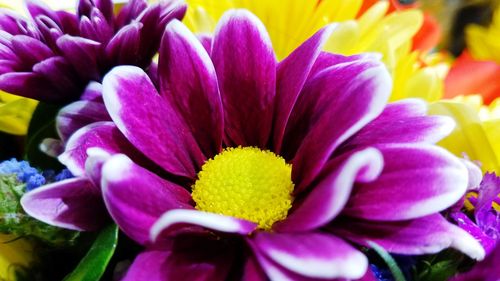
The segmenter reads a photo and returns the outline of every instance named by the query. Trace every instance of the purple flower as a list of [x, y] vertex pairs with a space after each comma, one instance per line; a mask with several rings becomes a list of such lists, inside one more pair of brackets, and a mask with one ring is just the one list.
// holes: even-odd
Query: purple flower
[[459, 210], [456, 210], [450, 213], [450, 217], [461, 227], [477, 239], [483, 246], [487, 255], [493, 250], [500, 239], [500, 212], [493, 207], [499, 199], [500, 191], [500, 178], [493, 173], [486, 173], [477, 190], [472, 191], [479, 196], [476, 198], [472, 196], [467, 198], [474, 207], [474, 215], [475, 221], [471, 220], [468, 216]]
[[368, 246], [371, 240], [393, 253], [413, 255], [437, 252], [448, 247], [454, 247], [477, 259], [484, 257], [484, 250], [477, 241], [463, 230], [447, 221], [438, 213], [455, 203], [465, 192], [468, 182], [467, 168], [458, 158], [434, 144], [451, 131], [453, 124], [447, 117], [426, 116], [425, 104], [417, 100], [408, 100], [386, 105], [392, 84], [384, 65], [371, 55], [346, 57], [320, 52], [334, 26], [329, 26], [319, 31], [281, 62], [277, 62], [268, 34], [260, 21], [246, 10], [230, 11], [221, 19], [210, 47], [206, 49], [184, 25], [174, 20], [167, 27], [161, 43], [157, 78], [152, 80], [141, 68], [130, 66], [115, 67], [103, 80], [103, 100], [112, 121], [94, 123], [80, 129], [68, 140], [65, 151], [59, 158], [77, 178], [41, 188], [23, 197], [22, 204], [30, 215], [49, 223], [74, 229], [87, 230], [98, 228], [104, 205], [113, 219], [127, 235], [146, 248], [130, 267], [124, 280], [267, 280], [320, 280], [369, 278], [367, 257], [353, 245]]
[[185, 13], [186, 5], [180, 0], [163, 1], [149, 6], [146, 0], [131, 0], [115, 16], [112, 0], [79, 0], [76, 15], [65, 11], [54, 11], [38, 0], [26, 0], [27, 8], [30, 15], [28, 19], [4, 9], [0, 10], [0, 58], [2, 62], [0, 69], [0, 89], [10, 93], [44, 101], [61, 103], [79, 99], [88, 83], [92, 81], [101, 81], [102, 77], [115, 65], [133, 65], [146, 69], [150, 66], [153, 57], [157, 52], [162, 34], [166, 24], [174, 18], [181, 19]]

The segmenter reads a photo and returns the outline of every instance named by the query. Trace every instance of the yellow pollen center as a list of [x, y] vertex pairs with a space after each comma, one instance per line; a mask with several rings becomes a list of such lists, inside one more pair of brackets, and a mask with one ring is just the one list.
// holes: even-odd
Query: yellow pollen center
[[269, 151], [264, 151], [254, 147], [239, 147], [237, 148], [227, 148], [204, 164], [192, 189], [192, 197], [196, 204], [196, 209], [248, 220], [257, 223], [260, 228], [269, 230], [275, 222], [285, 219], [293, 199], [291, 194], [295, 185], [291, 180], [291, 165], [287, 164], [283, 158]]

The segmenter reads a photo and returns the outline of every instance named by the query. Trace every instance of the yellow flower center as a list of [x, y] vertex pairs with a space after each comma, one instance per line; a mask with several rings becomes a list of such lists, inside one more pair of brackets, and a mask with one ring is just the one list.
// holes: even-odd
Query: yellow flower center
[[275, 222], [285, 219], [293, 199], [291, 194], [295, 185], [291, 180], [291, 165], [287, 164], [283, 158], [269, 151], [264, 151], [254, 147], [239, 147], [237, 148], [227, 148], [204, 164], [192, 189], [192, 197], [196, 204], [196, 209], [248, 220], [257, 223], [260, 228], [269, 230]]

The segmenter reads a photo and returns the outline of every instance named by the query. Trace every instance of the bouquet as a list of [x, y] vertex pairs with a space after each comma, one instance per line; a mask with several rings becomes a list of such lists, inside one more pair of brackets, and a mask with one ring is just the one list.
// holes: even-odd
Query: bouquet
[[119, 280], [129, 281], [194, 280], [221, 281], [295, 280], [500, 281], [500, 82], [500, 8], [495, 1], [255, 0], [132, 0], [126, 1], [94, 0], [62, 1], [0, 1], [0, 239], [0, 280], [69, 281]]

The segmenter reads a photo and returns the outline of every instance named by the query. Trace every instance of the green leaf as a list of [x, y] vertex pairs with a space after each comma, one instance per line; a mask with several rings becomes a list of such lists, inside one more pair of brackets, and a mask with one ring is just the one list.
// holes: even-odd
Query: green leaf
[[65, 277], [63, 281], [95, 281], [99, 280], [105, 271], [115, 251], [118, 241], [118, 228], [114, 223], [104, 228], [97, 237], [96, 239], [87, 253], [77, 266], [75, 270], [67, 276]]
[[372, 248], [384, 261], [387, 265], [393, 276], [395, 281], [406, 281], [406, 280], [402, 272], [397, 263], [391, 255], [383, 248], [374, 242], [369, 242], [369, 244]]
[[25, 158], [29, 161], [32, 166], [41, 168], [42, 169], [61, 169], [62, 165], [56, 159], [49, 156], [40, 151], [39, 146], [45, 138], [58, 138], [55, 126], [55, 119], [61, 107], [57, 105], [48, 104], [40, 102], [33, 114], [28, 130], [26, 142]]
[[451, 249], [447, 249], [437, 254], [426, 257], [418, 264], [415, 273], [414, 279], [417, 281], [432, 280], [439, 281], [443, 281], [447, 280], [451, 277], [462, 268], [466, 268], [470, 266], [470, 261], [461, 253], [455, 250]]

